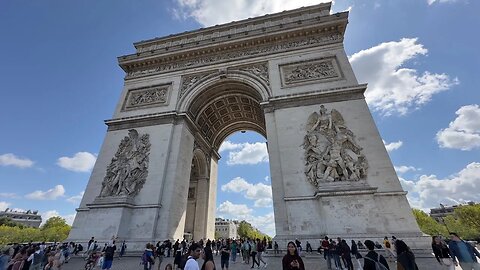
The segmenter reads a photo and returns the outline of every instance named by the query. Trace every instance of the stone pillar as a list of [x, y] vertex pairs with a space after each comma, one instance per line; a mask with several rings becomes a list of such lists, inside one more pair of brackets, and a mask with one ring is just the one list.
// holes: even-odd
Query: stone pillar
[[193, 234], [194, 240], [197, 241], [206, 237], [206, 231], [208, 204], [208, 188], [209, 190], [208, 181], [208, 177], [202, 177], [197, 179], [196, 200], [195, 216], [195, 220]]
[[208, 194], [207, 196], [208, 200], [208, 204], [206, 218], [206, 239], [214, 239], [215, 235], [215, 228], [216, 206], [217, 180], [218, 174], [218, 160], [216, 157], [212, 157], [210, 161], [210, 176], [208, 182]]

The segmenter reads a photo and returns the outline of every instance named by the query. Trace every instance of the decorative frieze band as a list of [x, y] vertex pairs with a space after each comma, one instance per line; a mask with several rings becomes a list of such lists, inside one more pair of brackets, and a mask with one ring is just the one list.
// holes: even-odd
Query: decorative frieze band
[[322, 35], [302, 36], [300, 38], [283, 42], [277, 42], [260, 45], [252, 44], [251, 47], [243, 47], [213, 54], [202, 55], [196, 56], [190, 59], [171, 61], [166, 63], [162, 63], [155, 67], [144, 69], [131, 71], [127, 73], [126, 79], [135, 78], [155, 74], [157, 74], [179, 70], [187, 69], [224, 62], [243, 59], [275, 53], [289, 51], [297, 49], [339, 42], [343, 41], [343, 35], [338, 32], [329, 32], [328, 34]]
[[280, 66], [280, 72], [282, 76], [282, 85], [287, 86], [306, 83], [317, 82], [315, 81], [336, 80], [342, 78], [336, 59], [333, 57], [330, 58], [313, 60], [306, 62], [294, 63]]
[[166, 105], [168, 102], [169, 93], [171, 86], [170, 84], [166, 85], [161, 85], [144, 88], [134, 89], [129, 90], [124, 101], [123, 110], [128, 110], [135, 109], [143, 107], [149, 107], [153, 106]]

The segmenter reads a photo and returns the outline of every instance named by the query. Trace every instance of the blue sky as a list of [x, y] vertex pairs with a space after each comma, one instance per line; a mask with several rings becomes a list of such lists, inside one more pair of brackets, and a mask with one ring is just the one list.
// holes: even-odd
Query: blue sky
[[[111, 118], [122, 88], [124, 72], [118, 67], [116, 57], [135, 52], [132, 43], [203, 27], [317, 3], [322, 1], [237, 0], [103, 1], [8, 1], [0, 1], [0, 60], [0, 91], [3, 103], [0, 107], [0, 121], [3, 133], [0, 137], [0, 208], [37, 209], [46, 217], [61, 215], [71, 222], [106, 132], [103, 120]], [[374, 117], [412, 206], [424, 209], [437, 206], [441, 202], [447, 205], [471, 200], [480, 201], [480, 95], [478, 89], [480, 82], [480, 55], [478, 51], [480, 22], [478, 15], [480, 2], [470, 0], [438, 0], [358, 1], [336, 0], [332, 12], [351, 10], [344, 45], [359, 81], [368, 83], [367, 100]], [[231, 135], [221, 152], [217, 204], [217, 213], [223, 217], [247, 219], [270, 234], [274, 233], [268, 162], [263, 137], [252, 132]]]

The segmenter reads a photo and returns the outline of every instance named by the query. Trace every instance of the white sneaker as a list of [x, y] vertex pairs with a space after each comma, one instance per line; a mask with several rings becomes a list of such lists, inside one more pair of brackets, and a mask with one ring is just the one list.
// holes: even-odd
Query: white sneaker
[[267, 268], [267, 265], [269, 264], [265, 263], [264, 266], [264, 268]]

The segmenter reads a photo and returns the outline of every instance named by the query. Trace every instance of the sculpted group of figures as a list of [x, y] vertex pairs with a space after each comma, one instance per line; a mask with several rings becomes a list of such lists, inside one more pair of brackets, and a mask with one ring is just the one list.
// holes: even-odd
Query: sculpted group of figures
[[362, 148], [356, 143], [354, 133], [346, 127], [345, 122], [341, 114], [334, 109], [330, 112], [321, 104], [319, 113], [315, 112], [310, 115], [306, 127], [307, 133], [304, 139], [305, 159], [306, 163], [305, 174], [308, 181], [316, 187], [323, 182], [346, 181], [357, 181], [365, 178], [367, 173], [368, 165], [366, 158], [361, 152]]
[[135, 129], [130, 129], [128, 135], [121, 141], [118, 149], [107, 169], [106, 175], [102, 184], [102, 188], [100, 193], [100, 197], [113, 196], [120, 196], [124, 195], [129, 196], [135, 196], [139, 192], [146, 180], [148, 172], [149, 153], [150, 149], [149, 135], [147, 134], [139, 135]]

